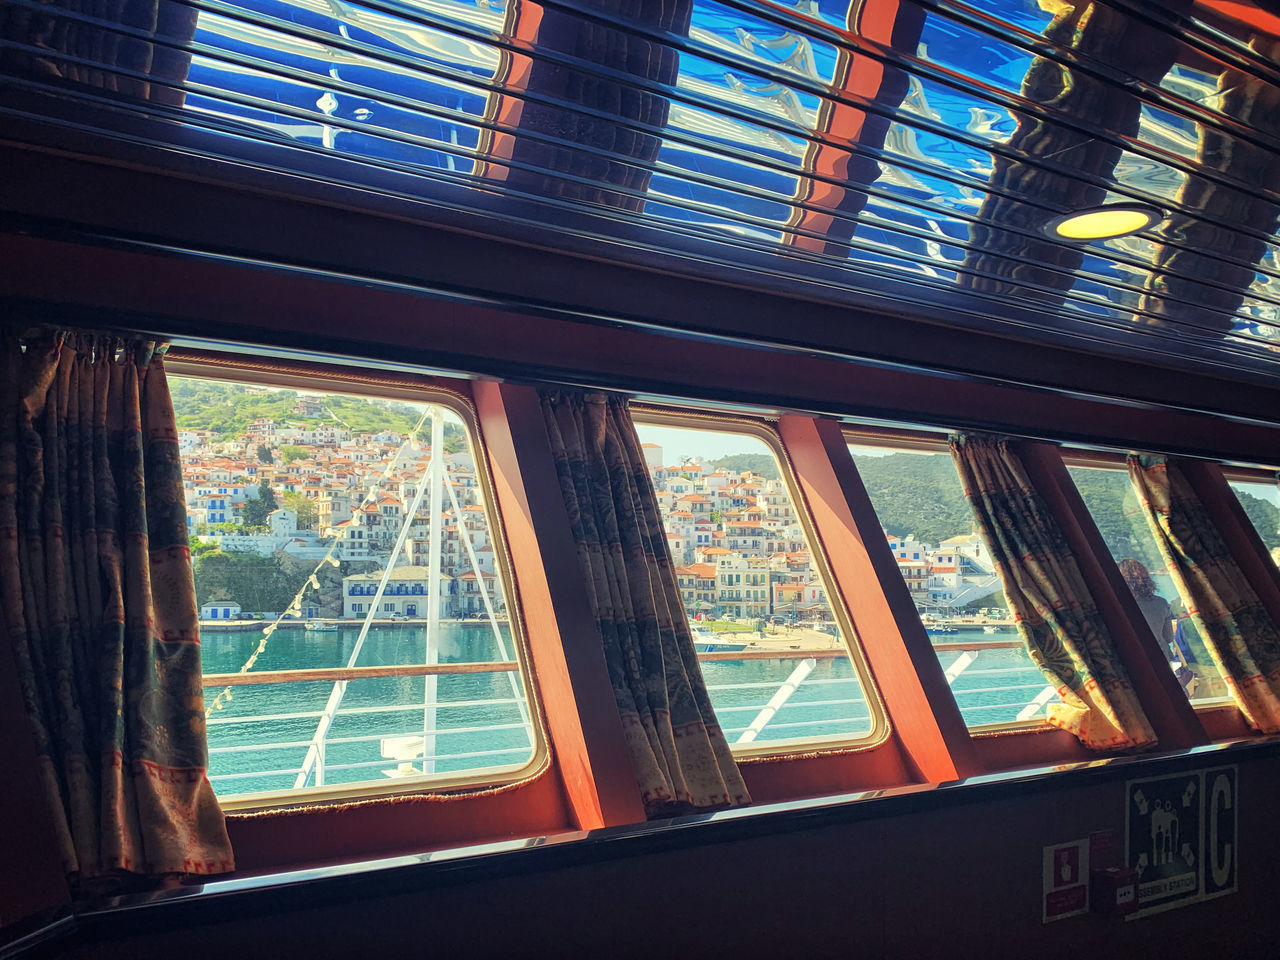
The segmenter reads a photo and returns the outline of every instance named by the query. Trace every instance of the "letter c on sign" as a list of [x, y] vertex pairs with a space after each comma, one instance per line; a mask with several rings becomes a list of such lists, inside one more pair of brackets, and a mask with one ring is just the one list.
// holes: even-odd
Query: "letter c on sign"
[[1219, 797], [1222, 796], [1222, 809], [1231, 810], [1232, 806], [1231, 784], [1226, 774], [1219, 774], [1215, 779], [1210, 794], [1209, 812], [1210, 820], [1210, 837], [1209, 848], [1211, 869], [1214, 883], [1220, 887], [1225, 886], [1229, 880], [1232, 852], [1232, 843], [1219, 844]]

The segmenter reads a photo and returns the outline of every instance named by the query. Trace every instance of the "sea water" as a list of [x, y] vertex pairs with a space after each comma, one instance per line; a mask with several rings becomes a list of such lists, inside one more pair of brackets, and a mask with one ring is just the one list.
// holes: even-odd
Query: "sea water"
[[[425, 771], [421, 753], [407, 759], [395, 756], [399, 739], [429, 735], [427, 771], [441, 774], [480, 769], [517, 769], [528, 762], [534, 750], [523, 686], [514, 672], [441, 675], [435, 681], [434, 710], [427, 707], [427, 681], [423, 676], [349, 680], [324, 743], [324, 783], [329, 786]], [[219, 796], [292, 789], [336, 684], [327, 681], [235, 686], [231, 700], [209, 718], [210, 778]], [[755, 744], [836, 736], [857, 737], [873, 727], [867, 696], [848, 657], [820, 657], [783, 705], [756, 731]], [[980, 651], [950, 685], [966, 723], [973, 725], [1013, 721], [1047, 684], [1021, 647]], [[717, 717], [731, 743], [739, 740], [805, 659], [788, 651], [788, 657], [702, 663], [702, 670]], [[348, 666], [360, 629], [345, 626], [334, 632], [307, 631], [300, 626], [277, 629], [255, 664], [254, 672]], [[439, 655], [440, 663], [495, 662], [513, 658], [514, 648], [507, 623], [498, 624], [501, 646], [489, 622], [442, 622]], [[425, 628], [418, 624], [371, 627], [355, 666], [412, 665], [425, 662]], [[203, 669], [206, 674], [238, 672], [262, 637], [261, 631], [207, 632], [203, 636]], [[1014, 628], [1000, 628], [995, 636], [971, 632], [934, 636], [935, 643], [1018, 639]], [[945, 649], [938, 654], [944, 670], [954, 665], [962, 653]], [[208, 687], [205, 701], [212, 703], [222, 687]]]

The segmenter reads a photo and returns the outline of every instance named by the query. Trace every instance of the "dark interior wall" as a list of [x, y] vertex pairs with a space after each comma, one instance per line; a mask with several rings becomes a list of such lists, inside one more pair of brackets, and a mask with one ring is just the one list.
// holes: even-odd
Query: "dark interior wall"
[[[1276, 743], [1261, 743], [1227, 753], [1047, 774], [1038, 780], [954, 788], [934, 794], [864, 800], [838, 808], [711, 823], [512, 853], [459, 869], [385, 875], [338, 888], [320, 883], [284, 898], [254, 894], [184, 910], [180, 905], [89, 920], [74, 940], [50, 946], [47, 954], [87, 959], [167, 955], [178, 945], [186, 957], [270, 956], [277, 960], [379, 954], [528, 957], [972, 957], [1274, 957], [1280, 940], [1280, 873], [1272, 864], [1280, 848], [1280, 823], [1271, 811], [1280, 780]], [[1135, 920], [1089, 914], [1044, 925], [1041, 918], [1042, 848], [1111, 828], [1124, 840], [1125, 780], [1238, 764], [1239, 892]]]

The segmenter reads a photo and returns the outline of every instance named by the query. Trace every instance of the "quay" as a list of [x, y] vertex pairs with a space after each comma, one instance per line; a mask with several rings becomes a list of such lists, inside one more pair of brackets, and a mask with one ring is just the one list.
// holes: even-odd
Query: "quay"
[[[261, 631], [267, 626], [275, 622], [274, 618], [261, 619], [199, 620], [199, 627], [202, 633], [241, 632]], [[364, 619], [324, 618], [312, 618], [308, 620], [292, 618], [280, 621], [278, 628], [304, 629], [307, 622], [319, 622], [347, 629], [359, 629], [364, 623]], [[371, 621], [371, 625], [381, 628], [390, 627], [400, 628], [425, 627], [428, 621], [425, 617], [404, 619], [376, 618]], [[488, 618], [440, 618], [439, 623], [463, 624], [468, 623], [488, 624]], [[498, 617], [498, 623], [506, 623], [508, 618]]]
[[942, 618], [925, 615], [921, 618], [926, 629], [939, 628], [947, 628], [962, 632], [981, 630], [987, 626], [1013, 628], [1017, 622], [1011, 618]]

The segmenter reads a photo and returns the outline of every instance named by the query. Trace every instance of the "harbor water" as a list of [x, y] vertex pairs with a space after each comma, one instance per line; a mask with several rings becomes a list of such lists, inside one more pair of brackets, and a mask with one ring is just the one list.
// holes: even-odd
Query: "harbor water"
[[[399, 774], [424, 772], [419, 742], [411, 742], [406, 756], [404, 739], [434, 735], [426, 740], [429, 772], [443, 774], [476, 769], [519, 768], [528, 762], [533, 750], [523, 686], [513, 672], [442, 674], [435, 680], [434, 711], [427, 708], [425, 677], [369, 678], [349, 681], [333, 723], [324, 739], [323, 776], [325, 785], [384, 779]], [[209, 719], [210, 779], [220, 796], [292, 789], [335, 685], [332, 681], [235, 686], [230, 700]], [[786, 702], [753, 737], [755, 743], [865, 734], [872, 726], [866, 695], [847, 657], [820, 657]], [[1012, 721], [1047, 684], [1021, 648], [982, 650], [951, 683], [966, 722], [971, 725]], [[717, 715], [731, 744], [739, 739], [805, 658], [789, 650], [787, 657], [703, 662], [702, 668]], [[300, 626], [277, 629], [254, 666], [254, 672], [346, 667], [359, 636], [358, 625], [331, 632], [309, 631]], [[413, 665], [425, 662], [425, 628], [415, 623], [371, 627], [356, 666]], [[495, 662], [506, 660], [487, 621], [442, 622], [439, 658], [440, 663]], [[202, 638], [205, 675], [238, 672], [262, 637], [260, 631], [206, 632]], [[934, 643], [1017, 639], [1014, 628], [1000, 628], [995, 636], [974, 632], [933, 636]], [[514, 649], [506, 622], [498, 625], [509, 657]], [[941, 650], [940, 662], [945, 670], [962, 654]], [[212, 702], [221, 687], [207, 688], [206, 701]]]

